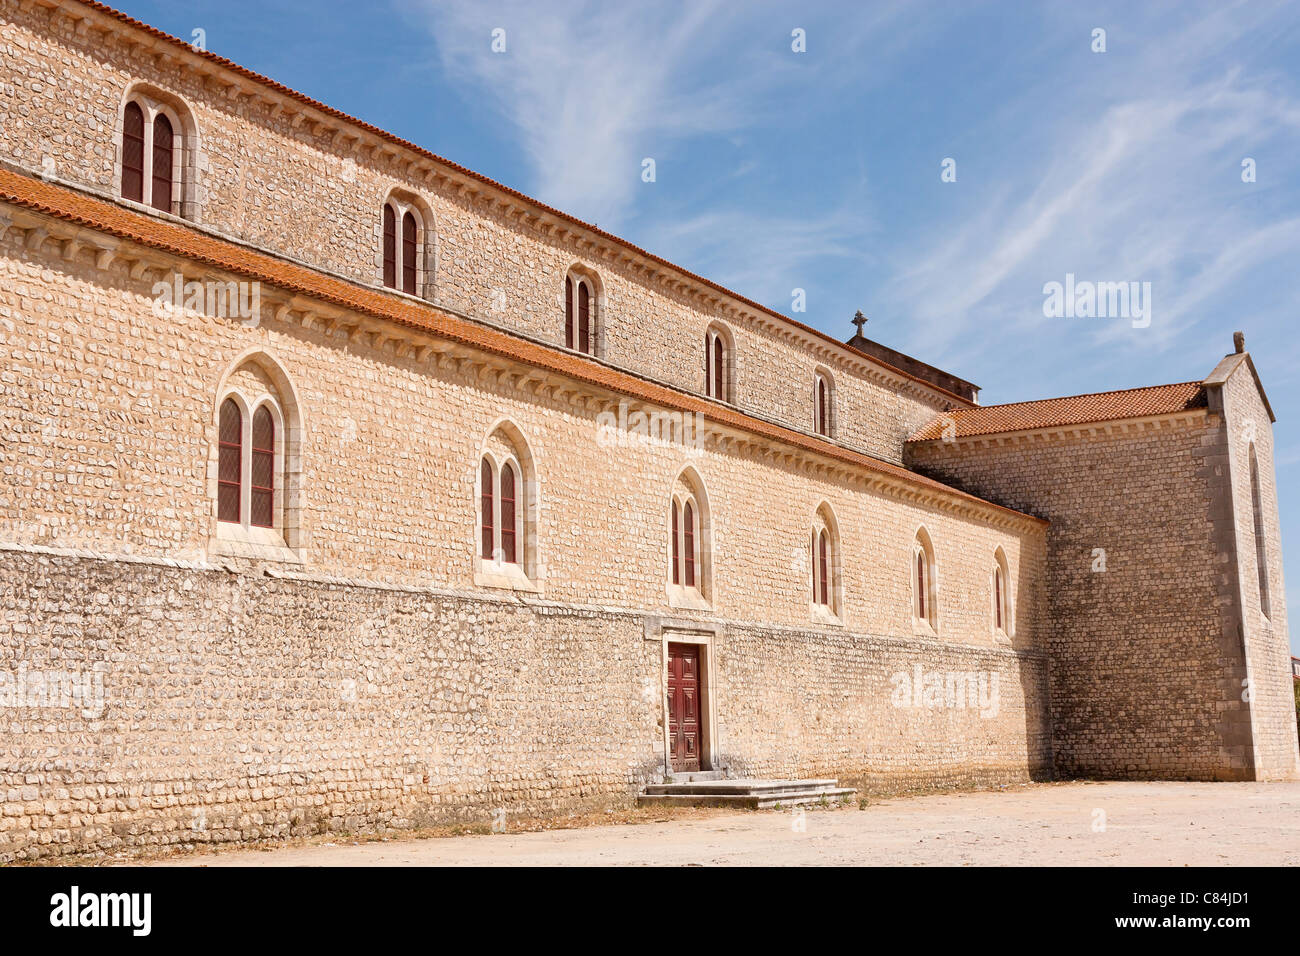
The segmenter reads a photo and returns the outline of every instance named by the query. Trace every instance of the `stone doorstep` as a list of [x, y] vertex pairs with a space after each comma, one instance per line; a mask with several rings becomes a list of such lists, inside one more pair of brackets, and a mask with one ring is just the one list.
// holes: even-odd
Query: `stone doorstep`
[[839, 802], [852, 799], [857, 792], [853, 788], [831, 788], [824, 790], [802, 791], [789, 791], [782, 793], [765, 793], [761, 795], [737, 794], [640, 794], [637, 799], [639, 805], [656, 805], [714, 807], [727, 807], [741, 809], [772, 809], [814, 804]]
[[791, 779], [715, 779], [705, 781], [648, 785], [638, 796], [638, 804], [657, 804], [762, 809], [847, 800], [856, 794], [856, 789], [839, 787], [834, 779], [795, 780]]
[[671, 776], [674, 784], [706, 781], [719, 781], [727, 779], [725, 771], [717, 770], [704, 771], [674, 772]]
[[823, 790], [837, 787], [837, 779], [791, 779], [738, 778], [734, 779], [718, 779], [696, 782], [677, 782], [647, 785], [643, 792], [649, 794], [712, 794], [735, 795], [764, 795], [768, 793], [795, 790]]

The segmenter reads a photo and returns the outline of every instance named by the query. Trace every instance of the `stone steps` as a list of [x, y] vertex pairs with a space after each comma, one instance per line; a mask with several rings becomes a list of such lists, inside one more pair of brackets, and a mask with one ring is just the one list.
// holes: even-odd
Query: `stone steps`
[[[830, 803], [852, 800], [856, 793], [856, 789], [839, 787], [835, 779], [722, 779], [720, 775], [701, 780], [702, 773], [674, 775], [672, 783], [647, 785], [637, 797], [640, 805], [666, 805], [731, 807], [751, 809], [769, 809], [803, 805]], [[694, 778], [683, 782], [682, 777]]]

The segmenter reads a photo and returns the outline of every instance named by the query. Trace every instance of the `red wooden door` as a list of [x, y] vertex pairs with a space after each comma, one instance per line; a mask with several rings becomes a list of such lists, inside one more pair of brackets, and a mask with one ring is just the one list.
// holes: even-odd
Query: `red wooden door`
[[670, 643], [668, 647], [668, 691], [670, 766], [674, 772], [700, 771], [701, 703], [700, 653], [697, 645]]

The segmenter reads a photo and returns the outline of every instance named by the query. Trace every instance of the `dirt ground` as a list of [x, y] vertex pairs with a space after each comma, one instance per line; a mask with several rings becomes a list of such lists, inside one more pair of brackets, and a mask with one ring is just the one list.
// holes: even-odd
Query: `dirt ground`
[[1183, 865], [1300, 865], [1300, 784], [1107, 782], [1034, 785], [1001, 790], [896, 798], [838, 809], [809, 809], [801, 819], [792, 811], [699, 811], [676, 813], [650, 809], [624, 816], [621, 823], [534, 832], [478, 834], [417, 839], [396, 838], [367, 842], [342, 839], [268, 848], [189, 852], [150, 861], [150, 865], [229, 866], [327, 866], [479, 865], [490, 866], [639, 865]]

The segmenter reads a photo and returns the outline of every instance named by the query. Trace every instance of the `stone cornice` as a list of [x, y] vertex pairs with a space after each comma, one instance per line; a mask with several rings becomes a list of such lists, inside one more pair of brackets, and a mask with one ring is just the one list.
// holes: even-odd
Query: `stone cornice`
[[209, 89], [229, 101], [231, 107], [260, 107], [267, 123], [277, 123], [326, 141], [329, 147], [381, 171], [510, 218], [594, 262], [625, 269], [642, 281], [691, 300], [706, 315], [751, 327], [800, 348], [819, 361], [938, 406], [975, 404], [850, 347], [834, 338], [697, 275], [628, 242], [422, 148], [207, 51], [196, 51], [187, 43], [92, 0], [21, 0], [23, 4], [50, 10], [52, 26], [103, 45], [115, 45], [133, 57], [149, 61], [158, 72], [181, 70], [199, 76]]
[[989, 448], [1044, 443], [1082, 438], [1109, 437], [1134, 434], [1150, 430], [1169, 430], [1179, 427], [1204, 423], [1209, 413], [1206, 408], [1195, 408], [1170, 414], [1045, 427], [1009, 432], [944, 439], [940, 438], [906, 442], [908, 449], [945, 450], [964, 450], [974, 448]]

